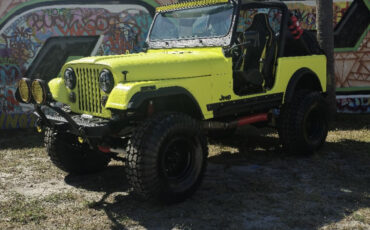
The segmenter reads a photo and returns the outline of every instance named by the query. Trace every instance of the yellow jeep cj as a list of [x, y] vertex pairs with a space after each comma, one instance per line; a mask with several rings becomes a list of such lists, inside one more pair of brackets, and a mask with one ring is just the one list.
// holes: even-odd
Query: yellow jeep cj
[[[208, 152], [207, 136], [213, 137], [231, 135], [236, 128], [248, 124], [271, 125], [277, 128], [284, 152], [294, 154], [309, 154], [320, 148], [325, 141], [328, 130], [325, 101], [326, 91], [326, 58], [319, 47], [314, 35], [301, 29], [296, 19], [282, 2], [258, 2], [229, 0], [202, 0], [158, 7], [146, 41], [144, 52], [124, 55], [88, 57], [66, 63], [62, 69], [61, 75], [47, 83], [40, 79], [23, 78], [19, 83], [17, 98], [24, 103], [33, 103], [38, 117], [37, 129], [44, 134], [47, 151], [53, 163], [62, 170], [73, 173], [87, 173], [104, 169], [111, 159], [124, 159], [127, 177], [134, 193], [143, 198], [169, 203], [182, 201], [193, 194], [200, 184], [205, 171]], [[51, 109], [56, 113], [44, 112]]]

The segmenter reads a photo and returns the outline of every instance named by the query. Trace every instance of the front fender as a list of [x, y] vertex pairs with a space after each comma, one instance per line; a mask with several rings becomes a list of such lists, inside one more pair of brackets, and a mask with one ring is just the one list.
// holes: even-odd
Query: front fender
[[[186, 89], [182, 87], [176, 86], [163, 86], [155, 85], [154, 82], [139, 82], [141, 83], [127, 84], [119, 84], [113, 89], [107, 102], [106, 108], [124, 110], [132, 110], [139, 109], [146, 101], [160, 98], [164, 101], [169, 98], [175, 98], [179, 99], [179, 96], [185, 96], [194, 112], [200, 117], [204, 117], [201, 109], [199, 105], [193, 95]], [[182, 100], [177, 102], [181, 104]]]
[[149, 81], [147, 82], [125, 83], [126, 84], [120, 83], [115, 86], [110, 94], [105, 107], [108, 109], [112, 109], [125, 110], [129, 109], [130, 100], [136, 93], [151, 89], [154, 87], [155, 90], [155, 85], [153, 82]]
[[48, 84], [50, 91], [52, 95], [53, 99], [59, 102], [67, 104], [70, 103], [68, 97], [68, 96], [71, 91], [66, 88], [64, 82], [65, 81], [61, 78], [53, 78]]

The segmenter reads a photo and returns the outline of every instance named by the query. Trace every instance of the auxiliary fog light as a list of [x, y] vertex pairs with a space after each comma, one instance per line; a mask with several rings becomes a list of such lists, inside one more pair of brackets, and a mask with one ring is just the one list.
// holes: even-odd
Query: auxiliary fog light
[[20, 99], [25, 103], [29, 103], [30, 102], [32, 97], [31, 96], [31, 80], [27, 78], [22, 78], [18, 83], [18, 87]]
[[32, 84], [31, 89], [33, 98], [36, 103], [40, 105], [44, 104], [46, 103], [47, 95], [47, 88], [46, 84], [43, 80], [37, 79], [32, 82]]

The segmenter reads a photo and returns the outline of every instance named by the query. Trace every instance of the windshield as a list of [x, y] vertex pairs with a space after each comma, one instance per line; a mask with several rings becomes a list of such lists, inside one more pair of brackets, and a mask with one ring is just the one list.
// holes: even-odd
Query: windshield
[[210, 38], [225, 37], [229, 33], [232, 22], [233, 10], [233, 5], [229, 4], [225, 4], [223, 5], [218, 5], [192, 9], [180, 10], [158, 14], [154, 23], [149, 37], [151, 41], [176, 40], [202, 38]]

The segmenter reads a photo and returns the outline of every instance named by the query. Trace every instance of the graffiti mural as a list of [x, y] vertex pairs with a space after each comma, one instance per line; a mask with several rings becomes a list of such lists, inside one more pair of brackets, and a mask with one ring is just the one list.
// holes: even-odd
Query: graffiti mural
[[33, 127], [36, 121], [36, 117], [30, 112], [20, 113], [10, 113], [0, 112], [0, 129], [7, 129], [24, 128]]
[[336, 83], [338, 88], [353, 87], [370, 87], [370, 33], [367, 34], [360, 47], [358, 51], [348, 52], [339, 52], [335, 53], [335, 63]]
[[[305, 1], [299, 2], [295, 1], [294, 3], [287, 2], [288, 7], [292, 12], [299, 20], [301, 22], [302, 28], [310, 30], [312, 30], [316, 29], [316, 2], [314, 1]], [[333, 10], [334, 16], [333, 21], [333, 25], [336, 26], [341, 20], [353, 1], [349, 0], [345, 1], [344, 0], [342, 1], [334, 1]]]
[[337, 101], [337, 107], [338, 111], [340, 111], [344, 113], [370, 113], [370, 96], [366, 95], [362, 95], [360, 96], [350, 96], [352, 97], [344, 96], [338, 96]]
[[151, 22], [151, 15], [145, 10], [129, 8], [123, 9], [117, 13], [113, 13], [103, 8], [60, 8], [58, 9], [53, 9], [41, 10], [28, 15], [24, 18], [26, 26], [36, 32], [33, 37], [37, 43], [44, 43], [46, 39], [52, 36], [87, 36], [104, 35], [104, 39], [97, 55], [121, 54], [127, 51], [136, 52], [140, 50], [146, 38], [146, 34]]
[[15, 99], [14, 95], [16, 84], [16, 83], [21, 77], [21, 71], [17, 65], [8, 63], [6, 64], [2, 63], [0, 66], [0, 107], [2, 112], [11, 113], [16, 112], [20, 112], [22, 111], [20, 107], [18, 102]]
[[9, 11], [19, 5], [28, 1], [29, 0], [1, 0], [0, 3], [0, 18], [1, 18], [6, 15]]

